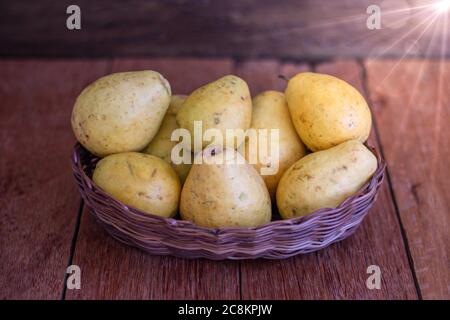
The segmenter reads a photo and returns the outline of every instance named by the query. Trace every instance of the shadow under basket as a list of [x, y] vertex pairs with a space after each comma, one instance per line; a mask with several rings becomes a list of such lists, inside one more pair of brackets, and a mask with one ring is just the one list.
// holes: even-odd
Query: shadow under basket
[[211, 229], [198, 226], [191, 222], [151, 215], [130, 207], [111, 197], [95, 185], [91, 179], [93, 171], [98, 159], [77, 143], [74, 148], [72, 160], [73, 172], [83, 199], [96, 219], [112, 237], [128, 245], [134, 246], [154, 255], [169, 255], [187, 258], [204, 258], [217, 260], [228, 259], [253, 259], [258, 258], [281, 259], [322, 249], [351, 235], [361, 223], [375, 200], [379, 189], [383, 181], [386, 164], [375, 148], [369, 147], [378, 159], [378, 167], [371, 179], [355, 194], [349, 197], [337, 207], [321, 209], [306, 216], [285, 220], [276, 220], [262, 226], [253, 228], [231, 228]]

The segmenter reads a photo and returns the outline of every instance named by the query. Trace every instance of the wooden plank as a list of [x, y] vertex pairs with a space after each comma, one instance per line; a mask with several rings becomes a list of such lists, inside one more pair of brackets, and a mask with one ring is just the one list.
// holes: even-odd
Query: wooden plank
[[295, 75], [296, 73], [310, 70], [309, 64], [303, 63], [295, 63], [291, 62], [281, 63], [277, 60], [269, 59], [252, 59], [248, 60], [240, 60], [235, 63], [233, 73], [247, 81], [252, 97], [253, 97], [266, 90], [275, 90], [283, 92], [286, 86], [286, 80]]
[[[242, 262], [241, 270], [242, 294], [242, 299], [416, 299], [417, 295], [412, 276], [407, 259], [392, 201], [385, 183], [377, 201], [362, 225], [353, 236], [341, 242], [315, 253], [299, 256], [281, 261], [248, 261]], [[335, 62], [317, 66], [317, 71], [336, 75], [352, 83], [362, 91], [361, 70], [358, 64], [354, 62]], [[381, 290], [370, 290], [366, 287], [367, 271], [368, 265], [377, 265], [381, 268], [382, 276]], [[280, 66], [280, 71], [288, 76], [294, 75], [296, 66], [292, 65]], [[299, 71], [304, 71], [306, 66], [298, 66]], [[371, 142], [375, 143], [372, 135]], [[251, 83], [253, 79], [246, 79]]]
[[61, 296], [71, 243], [80, 204], [80, 198], [74, 184], [69, 161], [74, 140], [70, 127], [70, 114], [75, 97], [86, 84], [106, 72], [107, 66], [106, 62], [65, 61], [5, 60], [0, 62], [0, 142], [0, 204], [2, 215], [0, 222], [0, 299], [59, 299]]
[[423, 60], [397, 61], [383, 61], [369, 60], [366, 64], [368, 81], [375, 118], [379, 124], [379, 132], [385, 156], [388, 163], [393, 189], [414, 265], [423, 299], [450, 299], [450, 239], [449, 235], [450, 189], [449, 172], [450, 144], [450, 129], [447, 124], [450, 117], [450, 93], [447, 86], [450, 81], [450, 62], [444, 62]]
[[[189, 1], [139, 1], [127, 2], [116, 0], [79, 0], [75, 3], [81, 8], [81, 30], [70, 31], [66, 27], [66, 8], [73, 3], [68, 0], [55, 1], [51, 0], [33, 1], [32, 0], [0, 2], [0, 20], [2, 24], [0, 31], [0, 56], [101, 56], [105, 57], [138, 55], [167, 56], [231, 56], [248, 58], [263, 57], [276, 57], [298, 59], [320, 59], [338, 57], [362, 57], [373, 55], [400, 57], [404, 55], [423, 56], [427, 51], [435, 57], [441, 54], [441, 42], [432, 42], [432, 28], [424, 32], [435, 11], [422, 6], [437, 0], [386, 1], [382, 0], [299, 0]], [[367, 9], [370, 4], [380, 6], [382, 29], [370, 31], [367, 25]], [[443, 34], [444, 28], [436, 28], [436, 32]], [[443, 53], [450, 57], [450, 47]], [[442, 27], [442, 19], [438, 25]]]
[[[78, 241], [74, 258], [74, 263], [80, 265], [82, 272], [82, 290], [67, 291], [67, 299], [221, 299], [239, 299], [239, 262], [233, 261], [220, 262], [204, 260], [189, 260], [163, 256], [152, 256], [130, 247], [123, 245], [109, 237], [96, 223], [87, 209], [83, 214]], [[160, 72], [170, 80], [173, 93], [188, 93], [200, 85], [231, 72], [231, 61], [226, 59], [220, 60], [162, 59], [143, 59], [141, 60], [115, 60], [113, 67], [114, 71], [153, 69]]]
[[283, 90], [283, 86], [285, 85], [285, 82], [277, 76], [280, 70], [278, 61], [266, 59], [264, 60], [259, 60], [239, 61], [235, 63], [234, 73], [245, 80], [249, 79], [253, 80], [248, 83], [251, 95], [255, 96], [265, 90]]
[[215, 80], [229, 73], [232, 67], [232, 61], [229, 59], [206, 59], [184, 58], [174, 58], [170, 59], [164, 58], [155, 58], [151, 59], [145, 58], [126, 58], [114, 60], [113, 67], [114, 72], [141, 70], [148, 69], [158, 71], [169, 81], [171, 88], [173, 94], [189, 94], [194, 90], [207, 83]]

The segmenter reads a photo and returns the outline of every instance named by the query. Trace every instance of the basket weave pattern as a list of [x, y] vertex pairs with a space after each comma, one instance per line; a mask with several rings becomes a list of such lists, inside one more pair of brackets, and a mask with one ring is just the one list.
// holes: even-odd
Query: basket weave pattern
[[201, 227], [187, 221], [150, 215], [128, 206], [112, 198], [95, 185], [91, 179], [94, 168], [99, 159], [94, 156], [77, 143], [74, 148], [72, 159], [72, 169], [83, 199], [93, 215], [111, 236], [124, 243], [141, 249], [154, 255], [170, 255], [188, 258], [205, 258], [217, 260], [226, 259], [252, 259], [257, 258], [280, 259], [321, 249], [333, 243], [344, 239], [353, 233], [360, 224], [375, 200], [384, 176], [386, 164], [375, 149], [371, 148], [378, 160], [378, 168], [369, 182], [364, 185], [358, 193], [348, 198], [336, 208], [319, 210], [306, 216], [287, 220], [276, 220], [257, 228], [234, 228], [212, 229]]

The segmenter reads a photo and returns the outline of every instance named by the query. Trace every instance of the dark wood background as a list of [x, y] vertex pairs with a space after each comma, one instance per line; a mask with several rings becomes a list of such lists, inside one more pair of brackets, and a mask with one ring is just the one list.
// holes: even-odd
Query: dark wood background
[[[0, 56], [79, 57], [148, 56], [211, 56], [243, 58], [270, 57], [285, 59], [300, 59], [317, 60], [340, 57], [400, 57], [405, 55], [411, 57], [431, 57], [450, 56], [450, 46], [442, 47], [443, 39], [450, 40], [450, 32], [446, 35], [441, 28], [422, 34], [423, 30], [433, 18], [433, 10], [416, 9], [438, 0], [274, 0], [205, 1], [167, 0], [161, 1], [77, 0], [76, 4], [81, 7], [82, 30], [71, 31], [66, 28], [66, 7], [74, 2], [67, 0], [13, 1], [0, 1]], [[382, 10], [382, 30], [369, 30], [366, 25], [367, 7], [372, 4], [379, 4]]]

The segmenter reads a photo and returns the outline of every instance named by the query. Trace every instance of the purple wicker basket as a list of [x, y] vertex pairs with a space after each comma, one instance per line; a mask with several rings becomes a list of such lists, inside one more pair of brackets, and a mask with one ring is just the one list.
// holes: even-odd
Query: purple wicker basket
[[154, 255], [170, 255], [187, 258], [204, 258], [217, 260], [228, 259], [253, 259], [258, 258], [281, 259], [322, 249], [333, 243], [344, 239], [351, 235], [358, 227], [374, 202], [384, 177], [385, 163], [376, 150], [371, 148], [378, 160], [378, 168], [369, 182], [364, 185], [358, 193], [348, 198], [336, 208], [321, 209], [304, 217], [282, 220], [275, 213], [273, 222], [254, 228], [233, 228], [211, 229], [198, 226], [188, 221], [151, 215], [130, 207], [111, 197], [95, 185], [91, 179], [92, 174], [98, 159], [77, 143], [73, 151], [72, 164], [73, 172], [83, 199], [93, 215], [111, 236], [124, 243], [141, 249]]

